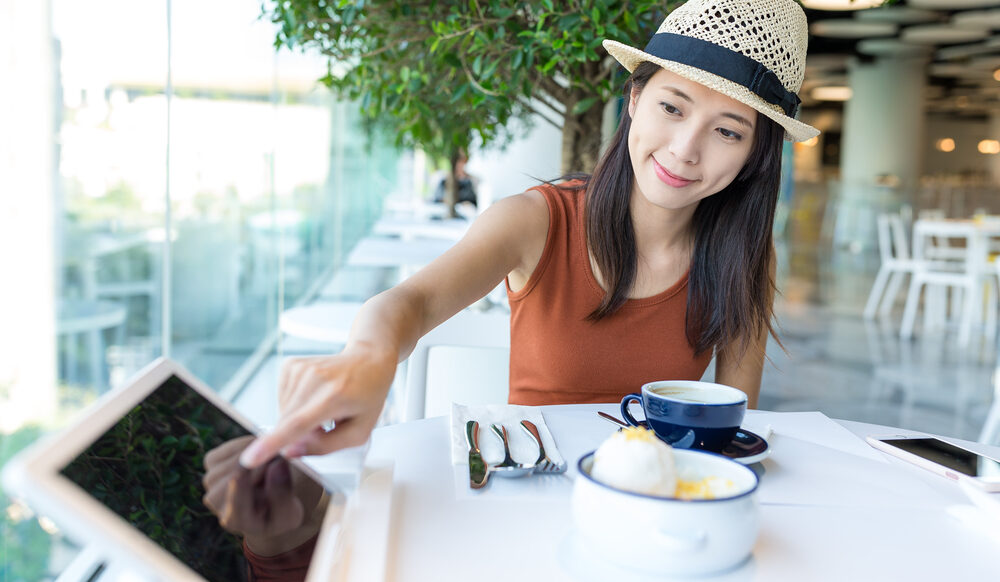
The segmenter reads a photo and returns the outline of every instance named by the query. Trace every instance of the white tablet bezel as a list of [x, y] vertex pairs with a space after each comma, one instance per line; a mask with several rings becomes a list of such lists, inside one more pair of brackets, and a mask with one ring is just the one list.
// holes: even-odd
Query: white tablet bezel
[[37, 513], [47, 516], [72, 538], [94, 547], [103, 555], [115, 561], [120, 560], [137, 573], [168, 580], [205, 580], [200, 575], [151, 540], [121, 517], [92, 497], [59, 472], [113, 426], [136, 405], [171, 376], [175, 375], [253, 435], [259, 434], [260, 429], [174, 360], [159, 358], [139, 372], [124, 386], [105, 394], [66, 428], [44, 437], [14, 457], [2, 468], [2, 486], [14, 497], [22, 500]]

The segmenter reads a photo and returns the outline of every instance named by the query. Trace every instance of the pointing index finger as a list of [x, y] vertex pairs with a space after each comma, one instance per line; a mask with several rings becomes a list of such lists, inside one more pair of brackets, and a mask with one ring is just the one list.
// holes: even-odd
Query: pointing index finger
[[305, 421], [290, 417], [282, 422], [270, 433], [259, 437], [242, 452], [239, 458], [240, 465], [246, 468], [251, 469], [259, 466], [273, 458], [285, 447], [298, 441], [306, 436], [309, 432], [310, 428]]

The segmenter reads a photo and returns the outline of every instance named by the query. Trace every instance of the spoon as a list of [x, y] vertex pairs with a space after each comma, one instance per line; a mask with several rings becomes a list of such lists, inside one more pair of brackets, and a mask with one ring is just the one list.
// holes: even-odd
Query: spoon
[[521, 477], [530, 474], [535, 468], [535, 464], [530, 464], [516, 463], [512, 458], [509, 448], [507, 430], [503, 425], [491, 424], [491, 429], [502, 441], [504, 446], [505, 458], [500, 464], [488, 466], [490, 471], [501, 477]]
[[606, 413], [602, 411], [597, 412], [598, 415], [619, 427], [629, 427], [630, 425], [610, 414]]

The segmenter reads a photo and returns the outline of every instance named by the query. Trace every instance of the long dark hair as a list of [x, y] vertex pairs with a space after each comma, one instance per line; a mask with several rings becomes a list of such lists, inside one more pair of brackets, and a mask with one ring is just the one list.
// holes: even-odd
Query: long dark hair
[[[759, 115], [751, 152], [746, 163], [734, 181], [721, 191], [700, 201], [693, 216], [694, 245], [688, 282], [686, 333], [689, 342], [698, 354], [710, 349], [736, 347], [741, 355], [764, 328], [773, 336], [771, 299], [776, 287], [770, 273], [773, 246], [772, 229], [779, 188], [783, 127], [763, 115]], [[590, 178], [585, 180], [586, 194], [585, 217], [587, 241], [607, 288], [603, 301], [587, 318], [597, 321], [613, 314], [626, 302], [637, 273], [637, 251], [629, 203], [635, 177], [628, 149], [628, 137], [631, 121], [627, 107], [623, 107], [618, 128]], [[660, 67], [643, 61], [624, 85], [626, 104], [634, 88], [640, 91]]]

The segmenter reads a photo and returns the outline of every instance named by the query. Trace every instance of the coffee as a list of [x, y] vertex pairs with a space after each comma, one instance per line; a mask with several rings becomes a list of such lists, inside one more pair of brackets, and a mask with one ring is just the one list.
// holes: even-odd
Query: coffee
[[709, 388], [696, 388], [672, 386], [656, 386], [648, 389], [653, 393], [664, 397], [691, 402], [710, 404], [720, 404], [734, 402], [733, 396], [731, 392]]

